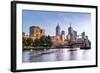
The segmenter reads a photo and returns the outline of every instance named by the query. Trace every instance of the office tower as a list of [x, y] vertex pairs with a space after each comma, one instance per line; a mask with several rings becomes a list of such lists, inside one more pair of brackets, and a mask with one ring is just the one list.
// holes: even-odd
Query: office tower
[[39, 27], [37, 26], [31, 26], [30, 29], [30, 37], [33, 37], [39, 39], [43, 36], [45, 35], [45, 31]]
[[65, 38], [65, 31], [63, 29], [61, 32], [61, 38], [64, 42]]
[[56, 27], [56, 36], [60, 36], [60, 28], [59, 23]]

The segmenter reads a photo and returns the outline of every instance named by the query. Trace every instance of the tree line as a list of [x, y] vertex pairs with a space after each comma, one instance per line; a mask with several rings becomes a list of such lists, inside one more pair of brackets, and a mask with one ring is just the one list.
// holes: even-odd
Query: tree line
[[31, 37], [30, 39], [30, 37], [26, 39], [27, 38], [23, 37], [23, 47], [26, 47], [24, 46], [29, 47], [51, 47], [52, 45], [52, 41], [50, 36], [43, 36], [39, 39], [35, 39], [34, 42]]

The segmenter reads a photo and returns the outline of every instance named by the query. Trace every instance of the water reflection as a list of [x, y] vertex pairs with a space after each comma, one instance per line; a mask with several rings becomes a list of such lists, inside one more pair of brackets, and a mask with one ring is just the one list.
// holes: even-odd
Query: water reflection
[[91, 50], [71, 50], [64, 48], [66, 49], [56, 49], [42, 50], [36, 50], [28, 51], [30, 50], [24, 51], [23, 52], [23, 59], [22, 57], [23, 62], [41, 62], [56, 61], [61, 61], [76, 60], [90, 60], [91, 58]]
[[70, 51], [69, 56], [69, 60], [76, 60], [77, 58], [77, 51]]

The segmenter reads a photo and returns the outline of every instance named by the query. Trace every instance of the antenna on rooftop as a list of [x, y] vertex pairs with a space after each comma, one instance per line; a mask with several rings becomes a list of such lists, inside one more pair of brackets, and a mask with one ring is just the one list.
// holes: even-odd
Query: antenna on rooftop
[[72, 23], [70, 22], [69, 24], [71, 28]]

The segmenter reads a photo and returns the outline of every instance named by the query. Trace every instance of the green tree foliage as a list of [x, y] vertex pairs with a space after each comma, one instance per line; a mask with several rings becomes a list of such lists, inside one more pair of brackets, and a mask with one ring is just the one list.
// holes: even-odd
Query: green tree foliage
[[27, 40], [24, 36], [23, 39], [23, 46], [28, 46], [26, 47], [31, 46], [32, 46], [33, 40], [31, 38], [27, 38]]
[[52, 45], [51, 37], [48, 35], [45, 40], [46, 40], [47, 46], [49, 47], [53, 46]]
[[36, 47], [40, 46], [41, 42], [39, 39], [35, 39], [35, 40], [32, 45], [32, 46]]
[[33, 40], [30, 38], [29, 38], [25, 41], [27, 41], [27, 46], [32, 46]]
[[21, 38], [23, 39], [23, 47], [27, 45], [27, 42], [25, 37]]
[[49, 36], [43, 36], [39, 39], [36, 39], [33, 43], [34, 48], [35, 47], [39, 47], [37, 46], [42, 47], [51, 47], [52, 45], [51, 37]]
[[33, 40], [30, 38], [26, 38], [28, 39], [23, 38], [23, 46], [27, 46], [38, 47], [51, 47], [52, 45], [51, 37], [49, 36], [43, 36], [39, 39], [35, 39], [33, 43]]

